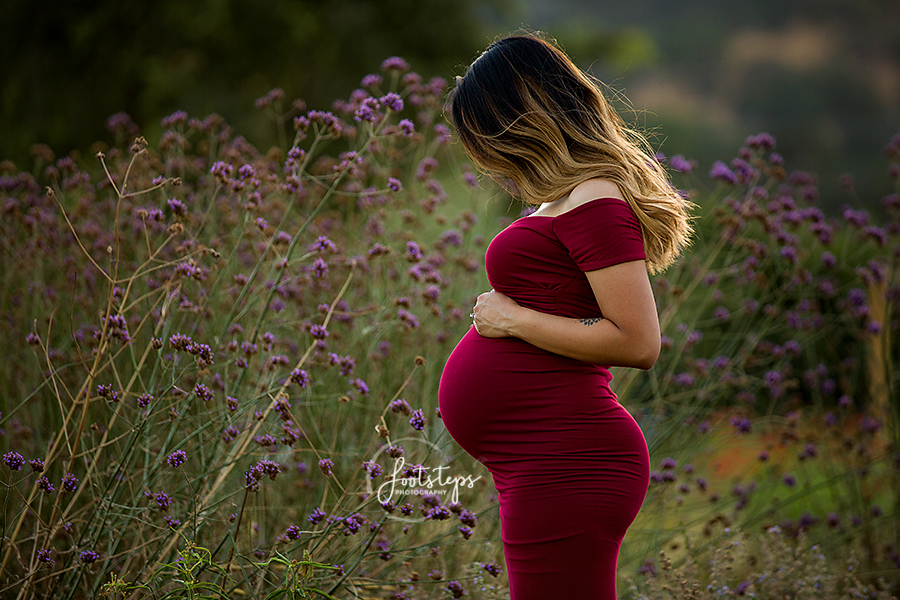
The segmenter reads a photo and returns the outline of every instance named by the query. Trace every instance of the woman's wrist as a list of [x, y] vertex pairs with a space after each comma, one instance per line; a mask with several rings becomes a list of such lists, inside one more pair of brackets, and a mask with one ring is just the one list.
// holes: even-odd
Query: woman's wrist
[[530, 309], [517, 304], [508, 315], [508, 323], [505, 328], [506, 334], [512, 337], [523, 338], [524, 329], [531, 312], [535, 312]]

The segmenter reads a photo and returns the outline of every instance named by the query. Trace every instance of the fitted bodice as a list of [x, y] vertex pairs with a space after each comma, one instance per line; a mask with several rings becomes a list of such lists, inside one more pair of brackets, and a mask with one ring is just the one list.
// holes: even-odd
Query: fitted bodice
[[535, 215], [518, 219], [496, 236], [487, 249], [485, 261], [488, 278], [493, 289], [508, 296], [523, 306], [546, 313], [575, 318], [602, 316], [585, 272], [618, 263], [645, 258], [640, 227], [630, 207], [620, 199], [600, 198], [583, 204], [569, 211], [553, 217]]

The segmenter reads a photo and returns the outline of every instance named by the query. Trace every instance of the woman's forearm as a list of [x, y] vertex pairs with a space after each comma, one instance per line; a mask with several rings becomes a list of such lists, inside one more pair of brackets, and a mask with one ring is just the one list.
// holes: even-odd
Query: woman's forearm
[[605, 366], [620, 366], [647, 369], [653, 366], [660, 352], [660, 341], [658, 328], [646, 327], [633, 331], [624, 331], [609, 319], [599, 318], [574, 319], [543, 313], [519, 306], [513, 313], [506, 328], [509, 335], [519, 338], [545, 350], [571, 358]]

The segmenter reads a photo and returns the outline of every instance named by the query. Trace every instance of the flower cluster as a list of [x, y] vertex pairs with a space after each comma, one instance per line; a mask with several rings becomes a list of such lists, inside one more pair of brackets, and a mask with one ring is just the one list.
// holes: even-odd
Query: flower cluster
[[254, 465], [244, 474], [245, 478], [245, 486], [248, 491], [254, 492], [258, 491], [260, 486], [259, 482], [264, 476], [274, 481], [279, 473], [281, 473], [281, 468], [279, 464], [270, 460], [261, 460]]
[[187, 453], [183, 450], [177, 450], [168, 455], [166, 459], [166, 463], [170, 466], [174, 468], [179, 467], [185, 463], [187, 459]]

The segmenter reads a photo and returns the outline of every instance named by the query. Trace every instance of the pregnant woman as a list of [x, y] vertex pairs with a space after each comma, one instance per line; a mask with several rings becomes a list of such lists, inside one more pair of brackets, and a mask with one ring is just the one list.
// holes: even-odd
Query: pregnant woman
[[439, 404], [445, 426], [462, 448], [489, 468], [498, 491], [502, 538], [512, 600], [543, 600], [560, 597], [582, 600], [614, 600], [617, 556], [623, 536], [641, 507], [649, 482], [649, 452], [641, 430], [610, 389], [610, 365], [650, 369], [660, 350], [659, 322], [648, 274], [668, 267], [690, 239], [690, 203], [678, 194], [640, 136], [629, 130], [604, 98], [597, 84], [552, 43], [534, 35], [508, 37], [491, 44], [458, 79], [449, 101], [449, 116], [467, 152], [481, 169], [499, 180], [511, 180], [525, 202], [540, 206], [532, 215], [518, 219], [494, 238], [486, 252], [486, 268], [492, 290], [479, 296], [473, 312], [474, 324], [448, 358], [440, 383]]

